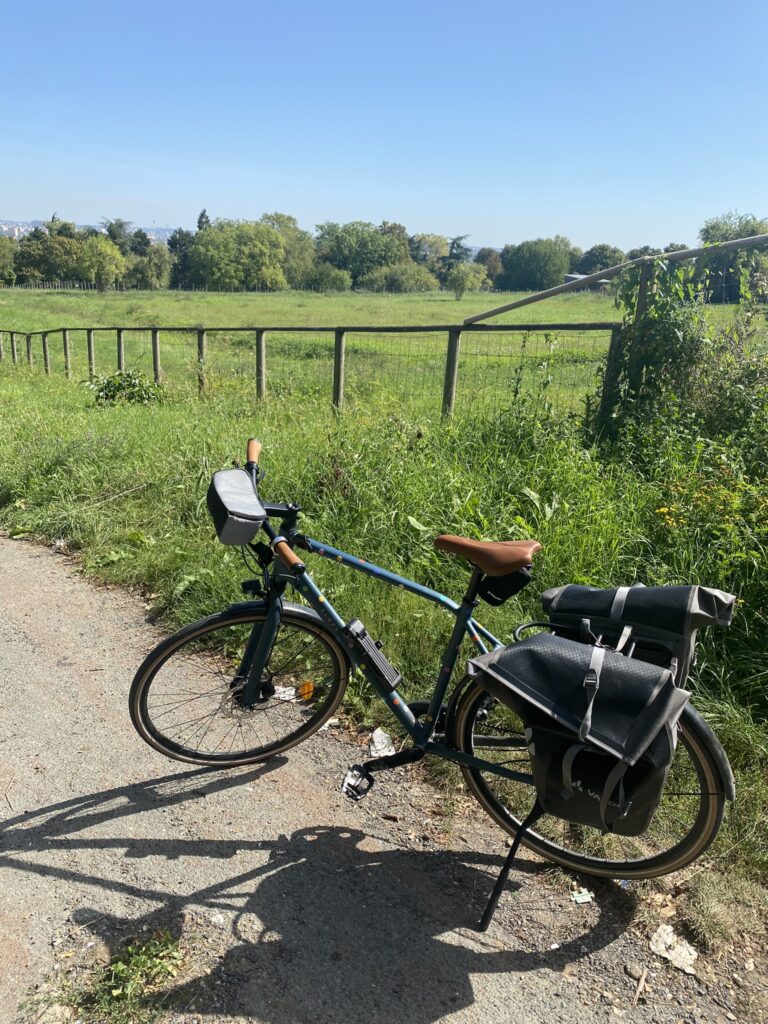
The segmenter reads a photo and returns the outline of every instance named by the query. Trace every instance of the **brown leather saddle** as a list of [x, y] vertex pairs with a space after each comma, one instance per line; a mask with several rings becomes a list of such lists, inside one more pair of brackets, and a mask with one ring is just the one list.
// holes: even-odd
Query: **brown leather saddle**
[[484, 542], [451, 535], [440, 535], [434, 541], [434, 547], [445, 552], [457, 555], [467, 560], [489, 576], [496, 577], [505, 576], [517, 571], [531, 563], [534, 555], [543, 547], [537, 540], [508, 541], [498, 542]]

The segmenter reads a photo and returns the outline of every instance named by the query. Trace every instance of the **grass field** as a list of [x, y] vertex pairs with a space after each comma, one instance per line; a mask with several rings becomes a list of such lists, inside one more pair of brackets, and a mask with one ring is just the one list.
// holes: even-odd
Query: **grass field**
[[[79, 380], [87, 375], [86, 335], [82, 327], [152, 326], [231, 327], [281, 326], [446, 325], [516, 297], [473, 293], [458, 303], [451, 295], [319, 295], [296, 293], [222, 295], [205, 293], [73, 293], [0, 291], [0, 328], [29, 331], [68, 326], [74, 374]], [[531, 331], [520, 334], [467, 333], [462, 340], [456, 406], [497, 410], [522, 393], [541, 395], [564, 409], [578, 409], [585, 395], [593, 389], [609, 344], [610, 331]], [[348, 333], [346, 341], [346, 400], [363, 406], [376, 402], [432, 414], [440, 411], [447, 342], [446, 331], [426, 333], [378, 334]], [[330, 398], [333, 378], [333, 333], [272, 333], [267, 336], [267, 395], [273, 398]], [[210, 330], [206, 374], [209, 390], [237, 390], [244, 401], [253, 397], [255, 334]], [[551, 303], [533, 305], [505, 316], [505, 323], [602, 322], [617, 320], [617, 311], [610, 296], [585, 293], [555, 298]], [[161, 335], [161, 359], [164, 382], [175, 391], [193, 393], [197, 377], [197, 335], [164, 330]], [[126, 367], [152, 371], [150, 331], [125, 334]], [[115, 333], [96, 333], [96, 372], [109, 372], [117, 366]], [[61, 335], [50, 335], [52, 373], [65, 372]], [[42, 339], [33, 338], [34, 359], [42, 361]]]
[[[415, 379], [431, 401], [404, 403], [395, 378], [375, 343], [355, 369], [357, 337], [349, 339], [348, 373], [360, 389], [344, 415], [330, 411], [330, 359], [289, 339], [280, 390], [278, 347], [267, 349], [274, 369], [269, 402], [254, 401], [252, 352], [233, 335], [221, 344], [222, 368], [202, 403], [170, 373], [169, 401], [162, 406], [97, 408], [86, 388], [32, 368], [0, 364], [0, 525], [18, 534], [65, 540], [88, 572], [109, 581], [140, 587], [170, 628], [238, 599], [243, 569], [238, 557], [216, 543], [203, 498], [211, 472], [241, 456], [245, 437], [254, 433], [265, 440], [266, 498], [298, 501], [306, 508], [306, 532], [454, 595], [466, 580], [460, 562], [437, 555], [430, 542], [441, 531], [488, 539], [536, 536], [544, 543], [534, 585], [500, 609], [482, 608], [482, 621], [504, 639], [521, 620], [539, 617], [538, 594], [547, 587], [573, 581], [604, 585], [700, 582], [739, 594], [739, 611], [733, 630], [704, 633], [696, 679], [696, 703], [720, 734], [737, 775], [739, 796], [712, 856], [749, 878], [768, 878], [768, 740], [765, 689], [768, 524], [766, 483], [743, 475], [735, 451], [681, 431], [645, 438], [608, 459], [584, 442], [578, 419], [547, 414], [543, 406], [499, 400], [493, 417], [468, 389], [450, 424], [438, 419], [444, 350], [435, 349], [432, 368], [413, 358], [401, 380]], [[275, 321], [316, 323], [453, 321], [495, 302], [497, 297], [473, 296], [460, 303], [444, 297], [249, 295], [65, 296], [30, 292], [0, 292], [0, 329], [174, 322], [227, 324]], [[322, 561], [313, 570], [344, 616], [359, 616], [406, 677], [408, 697], [425, 693], [449, 625], [437, 609]], [[617, 313], [603, 296], [582, 295], [552, 302], [548, 319], [613, 319]], [[371, 716], [365, 695], [353, 687], [350, 705], [359, 716]], [[570, 408], [577, 408], [595, 376], [570, 388]], [[545, 378], [537, 381], [533, 367], [530, 394], [553, 391]], [[82, 351], [74, 380], [87, 376]], [[379, 359], [378, 377], [365, 375]], [[300, 394], [302, 402], [273, 400]]]

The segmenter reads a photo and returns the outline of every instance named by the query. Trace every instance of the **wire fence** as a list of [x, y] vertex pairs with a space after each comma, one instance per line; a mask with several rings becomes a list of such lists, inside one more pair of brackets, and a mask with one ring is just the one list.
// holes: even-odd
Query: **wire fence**
[[236, 395], [239, 399], [288, 402], [299, 398], [355, 408], [389, 407], [430, 415], [499, 411], [523, 401], [546, 404], [567, 412], [579, 410], [600, 382], [612, 334], [620, 325], [614, 323], [558, 324], [390, 327], [271, 327], [231, 328], [149, 327], [65, 328], [27, 334], [0, 329], [0, 359], [81, 382], [121, 370], [138, 370], [164, 384], [171, 395]]

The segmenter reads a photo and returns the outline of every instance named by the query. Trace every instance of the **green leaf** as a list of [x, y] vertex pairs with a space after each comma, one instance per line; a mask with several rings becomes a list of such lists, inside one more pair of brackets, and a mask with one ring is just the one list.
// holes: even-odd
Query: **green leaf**
[[407, 519], [410, 525], [420, 532], [429, 532], [429, 527], [425, 526], [413, 517], [407, 514]]

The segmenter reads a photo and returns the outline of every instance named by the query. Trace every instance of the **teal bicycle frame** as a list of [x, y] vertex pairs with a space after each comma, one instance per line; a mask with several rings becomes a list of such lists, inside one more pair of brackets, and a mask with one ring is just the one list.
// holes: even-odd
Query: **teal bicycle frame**
[[457, 750], [446, 743], [432, 739], [463, 641], [468, 636], [480, 654], [504, 645], [473, 618], [477, 588], [483, 574], [475, 570], [460, 605], [445, 595], [360, 558], [305, 536], [295, 536], [293, 540], [298, 547], [415, 594], [442, 607], [453, 615], [456, 621], [443, 655], [427, 714], [422, 721], [418, 720], [398, 691], [384, 686], [345, 633], [345, 622], [317, 586], [304, 566], [293, 570], [284, 567], [279, 559], [274, 562], [271, 574], [272, 583], [266, 603], [266, 621], [254, 639], [255, 645], [248, 681], [259, 678], [267, 660], [264, 656], [271, 646], [279, 626], [283, 592], [287, 584], [296, 589], [319, 616], [343, 648], [354, 668], [358, 669], [383, 700], [419, 749], [466, 766], [488, 771], [512, 780], [532, 784], [532, 776]]

